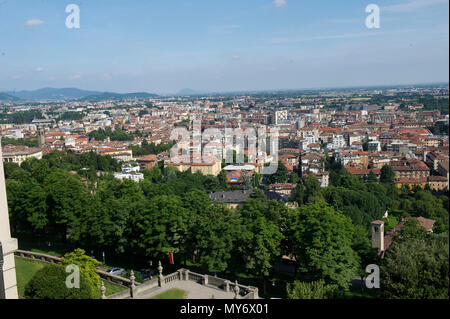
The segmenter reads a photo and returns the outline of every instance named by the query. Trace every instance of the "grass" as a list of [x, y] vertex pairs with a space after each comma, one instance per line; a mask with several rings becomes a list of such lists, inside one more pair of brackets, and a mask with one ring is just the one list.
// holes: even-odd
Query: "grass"
[[105, 294], [107, 296], [109, 296], [127, 289], [129, 289], [122, 286], [104, 280], [104, 285], [106, 289]]
[[[43, 262], [31, 260], [25, 258], [15, 257], [16, 274], [18, 289], [19, 298], [24, 298], [24, 294], [25, 288], [27, 284], [35, 274], [39, 270], [43, 268], [48, 264]], [[128, 288], [109, 282], [105, 280], [104, 282], [106, 290], [105, 294], [108, 296], [124, 290]]]
[[[20, 249], [32, 252], [44, 254], [52, 256], [59, 257], [63, 256], [67, 253], [71, 252], [76, 248], [70, 248], [67, 246], [52, 246], [50, 247], [41, 243], [42, 244], [38, 244], [34, 243], [33, 246], [30, 244], [23, 244], [22, 242]], [[120, 263], [120, 259], [119, 262], [114, 263], [114, 262], [103, 264], [99, 269], [105, 271], [111, 268], [117, 267], [126, 269], [126, 272], [120, 276], [125, 278], [130, 279], [130, 271], [133, 270], [136, 278], [136, 282], [141, 283], [145, 282], [140, 275], [140, 271], [137, 269], [132, 269], [129, 260], [125, 263]], [[96, 256], [96, 260], [102, 262], [102, 257]], [[87, 255], [90, 255], [90, 252], [85, 251]], [[157, 277], [156, 273], [153, 278]], [[106, 294], [108, 295], [108, 291]]]
[[186, 299], [187, 293], [186, 291], [179, 289], [171, 289], [167, 291], [157, 295], [149, 299]]
[[15, 257], [16, 273], [18, 292], [20, 298], [24, 298], [25, 285], [29, 282], [36, 272], [44, 267], [46, 263], [39, 262], [17, 257]]

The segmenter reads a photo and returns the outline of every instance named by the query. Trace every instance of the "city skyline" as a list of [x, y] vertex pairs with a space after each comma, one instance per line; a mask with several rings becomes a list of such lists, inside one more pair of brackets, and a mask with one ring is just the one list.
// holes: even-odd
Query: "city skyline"
[[381, 9], [381, 29], [368, 29], [365, 24], [367, 3], [359, 1], [309, 3], [291, 0], [241, 1], [218, 2], [196, 1], [187, 3], [179, 1], [156, 2], [120, 1], [112, 3], [104, 1], [74, 3], [80, 7], [80, 29], [69, 29], [65, 26], [67, 2], [43, 1], [39, 4], [29, 1], [14, 2], [4, 1], [0, 3], [0, 88], [10, 91], [31, 90], [47, 87], [78, 87], [86, 90], [109, 91], [121, 93], [143, 91], [160, 94], [174, 94], [186, 88], [201, 92], [265, 91], [325, 88], [406, 85], [429, 83], [448, 83], [448, 0], [374, 1]]

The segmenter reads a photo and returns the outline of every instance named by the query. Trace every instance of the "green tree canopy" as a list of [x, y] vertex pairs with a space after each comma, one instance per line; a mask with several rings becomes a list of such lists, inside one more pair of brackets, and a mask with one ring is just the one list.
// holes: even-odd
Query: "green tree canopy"
[[349, 218], [338, 212], [324, 202], [320, 201], [313, 204], [306, 205], [298, 208], [291, 221], [290, 237], [291, 247], [298, 264], [299, 275], [307, 281], [325, 280], [326, 283], [337, 284], [341, 287], [347, 288], [351, 279], [358, 273], [359, 265], [359, 257], [352, 248], [354, 233], [354, 227]]
[[433, 235], [425, 240], [411, 239], [392, 246], [386, 252], [384, 262], [380, 270], [381, 276], [382, 293], [384, 298], [403, 299], [449, 299], [449, 243], [448, 234], [440, 234], [438, 235]]

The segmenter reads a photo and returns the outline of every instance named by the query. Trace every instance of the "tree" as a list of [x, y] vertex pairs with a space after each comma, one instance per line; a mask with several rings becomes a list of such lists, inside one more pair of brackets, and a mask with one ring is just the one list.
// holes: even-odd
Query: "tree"
[[68, 173], [57, 170], [47, 176], [44, 183], [47, 196], [46, 202], [48, 207], [47, 211], [51, 225], [58, 231], [64, 244], [66, 242], [68, 232], [71, 226], [75, 225], [80, 217], [87, 209], [89, 201], [90, 195], [85, 186], [79, 178]]
[[377, 183], [378, 181], [378, 179], [373, 171], [371, 170], [367, 178], [367, 182], [370, 183]]
[[419, 299], [449, 299], [448, 289], [449, 285], [449, 239], [448, 234], [433, 235], [425, 240], [419, 240], [415, 239], [407, 240], [395, 245], [391, 245], [386, 252], [383, 265], [380, 270], [381, 276], [382, 293], [384, 298]]
[[395, 180], [395, 174], [391, 166], [386, 164], [386, 165], [383, 166], [381, 170], [380, 181], [381, 183], [390, 184], [394, 184]]
[[290, 245], [292, 251], [298, 264], [298, 270], [301, 277], [307, 281], [325, 280], [326, 283], [336, 284], [343, 288], [347, 288], [351, 279], [358, 273], [359, 265], [359, 259], [356, 253], [352, 248], [354, 233], [354, 227], [349, 218], [338, 212], [324, 202], [320, 201], [315, 203], [302, 206], [296, 210], [290, 223], [291, 227], [289, 231]]
[[399, 222], [397, 218], [395, 216], [391, 215], [383, 219], [385, 222], [385, 230], [386, 232], [391, 230], [397, 226]]
[[79, 266], [80, 274], [84, 276], [88, 283], [91, 288], [91, 295], [96, 298], [100, 297], [100, 285], [101, 287], [100, 277], [97, 272], [102, 264], [95, 259], [86, 255], [84, 250], [80, 249], [77, 249], [72, 252], [66, 254], [61, 258], [61, 262], [63, 266], [74, 265]]
[[166, 257], [169, 252], [177, 253], [182, 249], [186, 239], [186, 235], [189, 217], [188, 211], [183, 206], [180, 197], [176, 196], [156, 196], [147, 201], [141, 200], [139, 204], [141, 206], [136, 213], [131, 216], [130, 222], [133, 226], [133, 234], [129, 234], [134, 238], [134, 246], [142, 256], [158, 258]]
[[292, 201], [297, 202], [299, 206], [303, 205], [305, 200], [305, 190], [302, 182], [300, 181], [297, 185], [290, 199]]
[[259, 216], [257, 219], [248, 218], [244, 214], [244, 223], [245, 231], [241, 235], [240, 240], [239, 249], [242, 254], [245, 264], [245, 268], [250, 272], [262, 277], [269, 275], [269, 270], [272, 268], [275, 261], [281, 255], [280, 244], [283, 237], [277, 225], [263, 216]]
[[304, 196], [304, 202], [307, 203], [311, 203], [323, 199], [323, 197], [321, 193], [321, 188], [319, 180], [314, 176], [312, 175], [308, 175], [304, 180], [305, 191]]
[[239, 214], [226, 208], [222, 203], [214, 202], [210, 208], [198, 216], [197, 223], [194, 235], [194, 239], [196, 243], [193, 257], [195, 261], [199, 263], [202, 267], [210, 272], [222, 272], [231, 268], [232, 254], [239, 233], [242, 233], [242, 228], [239, 222]]
[[277, 170], [274, 174], [268, 175], [265, 176], [266, 179], [268, 184], [281, 183], [286, 183], [288, 179], [288, 171], [285, 165], [280, 161], [279, 160]]
[[427, 237], [428, 233], [425, 227], [421, 226], [419, 222], [416, 218], [412, 218], [405, 221], [400, 230], [393, 238], [393, 244], [401, 243], [407, 241], [413, 240], [417, 240], [422, 241]]
[[68, 275], [64, 266], [58, 265], [47, 265], [47, 266], [39, 270], [28, 283], [25, 288], [25, 298], [30, 299], [91, 299], [95, 297], [92, 294], [92, 288], [89, 282], [84, 275], [80, 272], [80, 288], [68, 288], [66, 285], [66, 279]]
[[228, 188], [227, 187], [227, 179], [226, 172], [224, 170], [220, 170], [222, 171], [218, 174], [217, 178], [218, 178], [219, 185], [224, 189]]

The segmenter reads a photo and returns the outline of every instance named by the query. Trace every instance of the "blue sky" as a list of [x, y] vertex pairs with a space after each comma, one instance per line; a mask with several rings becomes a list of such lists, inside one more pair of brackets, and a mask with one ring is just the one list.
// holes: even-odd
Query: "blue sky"
[[[448, 0], [229, 0], [0, 0], [0, 89], [7, 90], [37, 89], [43, 87], [74, 87], [121, 92], [143, 91], [159, 93], [172, 93], [184, 88], [206, 91], [261, 90], [448, 82], [449, 74], [449, 29]], [[381, 26], [378, 30], [365, 28], [366, 7], [371, 2], [381, 7]], [[72, 3], [80, 6], [80, 29], [68, 29], [65, 25], [66, 16], [65, 7]]]

